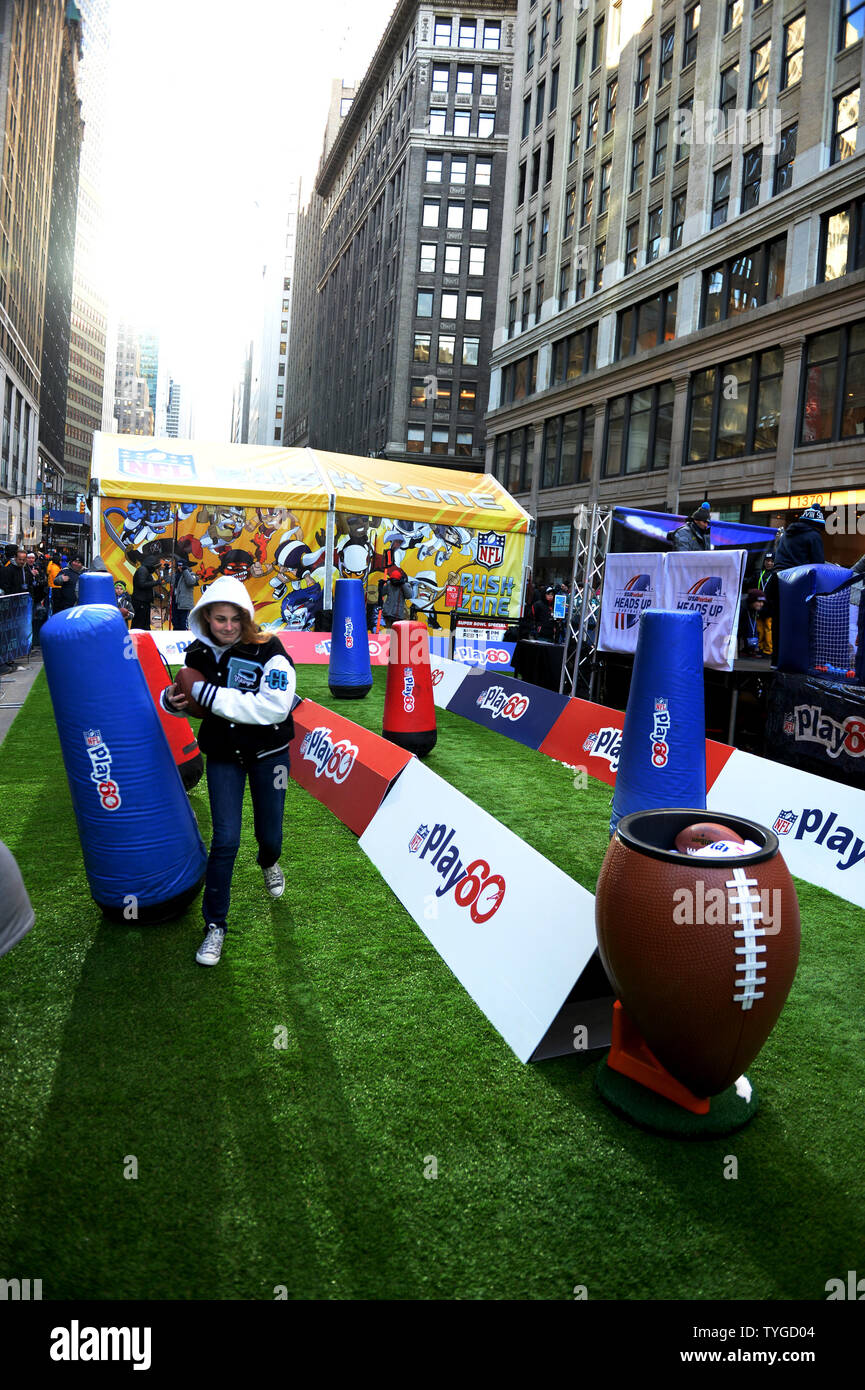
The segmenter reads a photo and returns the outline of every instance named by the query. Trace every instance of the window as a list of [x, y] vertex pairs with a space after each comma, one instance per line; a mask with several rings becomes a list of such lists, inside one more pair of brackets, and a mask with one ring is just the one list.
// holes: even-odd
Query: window
[[768, 95], [769, 68], [770, 63], [771, 41], [767, 40], [751, 52], [751, 71], [749, 91], [749, 109], [757, 108], [765, 103]]
[[462, 49], [473, 49], [476, 45], [476, 21], [473, 19], [466, 19], [460, 18], [459, 23], [459, 47]]
[[495, 475], [507, 488], [512, 494], [522, 491], [530, 490], [532, 485], [534, 429], [529, 427], [498, 436], [496, 440], [496, 460]]
[[540, 486], [544, 488], [570, 486], [578, 482], [590, 481], [592, 465], [592, 441], [594, 422], [592, 408], [583, 408], [545, 421], [543, 434], [542, 471]]
[[634, 139], [632, 144], [630, 190], [631, 194], [638, 191], [641, 187], [645, 153], [645, 132]]
[[536, 283], [535, 292], [535, 323], [539, 322], [541, 318], [543, 302], [544, 302], [544, 278], [539, 278]]
[[651, 60], [651, 47], [647, 47], [638, 54], [635, 79], [635, 95], [634, 106], [638, 107], [647, 100], [649, 88]]
[[531, 218], [527, 224], [525, 264], [528, 268], [532, 263], [534, 255], [534, 249], [536, 225], [536, 218]]
[[806, 444], [842, 438], [861, 437], [865, 432], [865, 325], [860, 321], [809, 339], [806, 345], [805, 387], [800, 415], [800, 443]]
[[514, 297], [509, 300], [508, 331], [507, 335], [509, 339], [514, 336], [517, 310], [517, 299]]
[[540, 173], [541, 153], [540, 146], [533, 152], [532, 161], [531, 196], [534, 196], [538, 191], [540, 180]]
[[581, 84], [583, 80], [586, 48], [586, 40], [584, 36], [578, 42], [576, 48], [575, 60], [574, 81], [573, 85], [575, 90]]
[[475, 276], [483, 275], [485, 270], [485, 248], [477, 246], [471, 246], [469, 249], [469, 258], [468, 275]]
[[450, 46], [451, 42], [452, 21], [450, 17], [436, 17], [434, 23], [434, 46]]
[[534, 65], [535, 53], [536, 30], [534, 27], [528, 32], [527, 45], [526, 72], [528, 73]]
[[434, 273], [436, 268], [437, 250], [437, 245], [434, 243], [422, 243], [420, 247], [420, 257], [419, 270], [423, 273]]
[[741, 24], [743, 12], [743, 0], [726, 0], [724, 20], [724, 33], [728, 33], [734, 28]]
[[554, 42], [558, 42], [561, 37], [563, 24], [563, 0], [556, 0], [555, 9], [555, 17]]
[[560, 71], [558, 63], [552, 70], [550, 76], [550, 87], [549, 112], [552, 113], [557, 107], [559, 84], [559, 75]]
[[545, 185], [550, 183], [552, 179], [554, 158], [555, 136], [550, 136], [547, 141], [546, 152]]
[[516, 400], [521, 400], [535, 392], [536, 384], [537, 353], [533, 353], [504, 368], [502, 382], [502, 398], [505, 403], [510, 403]]
[[463, 382], [460, 387], [458, 401], [458, 410], [462, 412], [474, 411], [476, 407], [477, 383]]
[[671, 26], [661, 34], [659, 71], [658, 86], [662, 87], [672, 80], [673, 68], [675, 27]]
[[478, 158], [475, 163], [475, 185], [482, 186], [487, 186], [491, 184], [492, 159]]
[[581, 377], [586, 373], [595, 370], [596, 364], [597, 334], [597, 321], [580, 330], [553, 343], [550, 385], [562, 385]]
[[662, 208], [660, 205], [649, 211], [647, 229], [646, 260], [647, 264], [658, 258], [660, 251], [662, 216]]
[[442, 109], [430, 109], [429, 132], [432, 135], [444, 135], [446, 132], [446, 111]]
[[687, 463], [704, 463], [712, 459], [724, 459], [776, 449], [780, 416], [783, 352], [779, 347], [763, 353], [742, 357], [696, 374], [690, 381]]
[[430, 227], [438, 227], [440, 215], [440, 200], [436, 199], [424, 199], [423, 206], [423, 225]]
[[427, 155], [425, 177], [427, 182], [441, 182], [442, 175], [443, 159], [442, 155]]
[[447, 93], [449, 89], [449, 82], [450, 70], [449, 66], [444, 66], [434, 65], [432, 71], [432, 81], [431, 88], [433, 92]]
[[802, 75], [806, 17], [804, 13], [784, 26], [784, 41], [782, 70], [780, 87], [783, 91], [801, 80]]
[[498, 91], [498, 69], [494, 68], [483, 68], [481, 74], [481, 95], [496, 96]]
[[567, 238], [573, 233], [575, 220], [576, 204], [576, 186], [571, 186], [566, 192], [563, 228], [563, 238]]
[[524, 99], [523, 106], [523, 112], [521, 138], [525, 139], [529, 135], [531, 127], [531, 95], [527, 95]]
[[858, 86], [835, 99], [834, 110], [832, 153], [831, 162], [836, 163], [854, 155], [856, 151], [856, 134], [859, 118], [859, 108], [860, 90]]
[[474, 82], [474, 68], [469, 66], [459, 66], [457, 70], [457, 75], [456, 90], [458, 94], [467, 95], [472, 95]]
[[482, 313], [482, 306], [483, 296], [480, 294], [468, 293], [466, 296], [465, 315], [464, 316], [466, 320], [476, 321], [481, 319]]
[[466, 138], [470, 136], [470, 130], [471, 112], [459, 110], [454, 112], [453, 121], [453, 136], [461, 138]]
[[738, 62], [721, 71], [720, 99], [719, 103], [722, 114], [723, 125], [726, 127], [735, 109], [737, 101], [739, 69]]
[[846, 49], [861, 40], [865, 31], [865, 0], [841, 0], [840, 26], [838, 46], [840, 50]]
[[581, 213], [581, 225], [585, 225], [591, 220], [594, 185], [594, 176], [593, 172], [585, 176], [583, 180], [582, 190]]
[[655, 123], [654, 132], [652, 173], [653, 178], [663, 173], [666, 167], [667, 146], [668, 142], [669, 118], [665, 116]]
[[580, 302], [585, 298], [587, 282], [587, 249], [581, 245], [577, 247], [577, 254], [575, 276], [575, 302]]
[[682, 245], [683, 232], [685, 213], [686, 195], [684, 191], [673, 195], [671, 205], [670, 236], [669, 250], [673, 251]]
[[601, 175], [599, 193], [598, 212], [600, 216], [608, 211], [610, 194], [612, 160], [608, 160], [603, 163], [601, 167]]
[[542, 209], [541, 218], [541, 230], [539, 248], [538, 253], [539, 257], [546, 254], [548, 241], [550, 216], [549, 215], [549, 207]]
[[407, 431], [407, 435], [406, 452], [424, 452], [424, 428], [421, 426], [408, 426]]
[[455, 347], [456, 340], [454, 334], [440, 334], [438, 340], [437, 359], [439, 364], [448, 365], [452, 365], [454, 361]]
[[818, 280], [831, 281], [865, 266], [865, 200], [859, 199], [821, 218], [821, 230]]
[[428, 363], [430, 359], [430, 353], [431, 335], [428, 333], [415, 333], [414, 340], [413, 360], [416, 362]]
[[606, 94], [604, 134], [608, 134], [614, 130], [616, 113], [618, 83], [616, 76], [607, 85]]
[[587, 150], [593, 148], [596, 141], [598, 126], [599, 100], [599, 95], [595, 94], [594, 96], [590, 97], [588, 106], [587, 137], [586, 146]]
[[700, 4], [697, 4], [685, 12], [685, 25], [682, 61], [682, 68], [686, 67], [695, 61], [696, 56], [700, 22]]
[[450, 229], [459, 229], [463, 227], [464, 213], [464, 203], [461, 201], [449, 201], [447, 207], [447, 227]]
[[547, 52], [549, 40], [550, 20], [550, 11], [549, 9], [543, 13], [541, 22], [540, 43], [539, 56], [542, 58]]
[[625, 255], [625, 274], [629, 274], [636, 270], [637, 266], [638, 240], [638, 221], [633, 221], [626, 226]]
[[454, 291], [443, 291], [441, 298], [441, 305], [440, 318], [443, 320], [456, 320], [458, 313], [458, 294]]
[[603, 18], [594, 24], [591, 67], [593, 71], [600, 66], [604, 56], [604, 20]]
[[483, 23], [483, 49], [487, 51], [495, 51], [500, 49], [501, 31], [501, 23], [498, 21], [489, 21], [485, 20]]
[[431, 454], [443, 455], [448, 453], [448, 432], [446, 428], [434, 428], [432, 431], [432, 439], [430, 451]]
[[427, 394], [425, 384], [422, 378], [412, 378], [411, 382], [410, 401], [409, 403], [411, 408], [425, 408], [427, 401]]
[[713, 189], [710, 227], [715, 227], [724, 223], [727, 219], [730, 191], [731, 165], [729, 164], [716, 172], [713, 179]]
[[444, 274], [455, 276], [459, 275], [461, 258], [461, 247], [458, 245], [447, 245], [444, 249]]
[[786, 249], [786, 234], [730, 258], [704, 273], [700, 326], [704, 327], [773, 301], [784, 294]]
[[517, 229], [514, 234], [512, 261], [512, 274], [518, 273], [520, 266], [522, 242], [522, 229]]
[[462, 344], [462, 364], [478, 366], [479, 357], [479, 348], [480, 338], [471, 336], [467, 337], [464, 336]]
[[477, 133], [479, 138], [489, 138], [493, 136], [495, 128], [495, 117], [494, 113], [488, 112], [480, 112], [478, 116], [478, 126]]
[[417, 293], [416, 316], [421, 317], [431, 317], [433, 304], [433, 291], [419, 290]]
[[544, 111], [546, 87], [546, 82], [543, 80], [537, 84], [536, 95], [535, 125], [537, 126], [542, 123], [544, 116]]
[[558, 298], [558, 306], [559, 310], [563, 310], [566, 306], [569, 289], [570, 273], [570, 263], [566, 263], [560, 267], [559, 275]]
[[472, 230], [486, 231], [488, 227], [489, 205], [485, 203], [474, 203], [472, 209], [472, 219], [471, 224]]
[[576, 159], [581, 128], [581, 110], [571, 116], [570, 126], [569, 149], [568, 162], [571, 163]]
[[518, 174], [517, 207], [521, 207], [525, 201], [526, 183], [526, 163], [524, 160], [519, 167]]
[[597, 293], [602, 287], [603, 283], [603, 274], [605, 266], [606, 244], [606, 240], [600, 240], [595, 247], [594, 270], [594, 289]]
[[674, 388], [671, 383], [663, 383], [611, 399], [607, 411], [603, 459], [603, 476], [608, 477], [636, 474], [669, 467], [670, 455]]
[[452, 156], [450, 170], [450, 182], [453, 184], [465, 184], [467, 180], [468, 161], [466, 157]]
[[471, 431], [456, 431], [456, 445], [455, 454], [458, 456], [470, 456], [472, 452], [473, 442], [473, 436]]
[[745, 152], [743, 156], [743, 177], [741, 207], [741, 211], [744, 212], [756, 206], [759, 202], [762, 165], [762, 145]]
[[674, 162], [676, 163], [689, 156], [693, 122], [693, 96], [680, 100], [674, 127], [676, 135], [676, 143], [674, 153]]

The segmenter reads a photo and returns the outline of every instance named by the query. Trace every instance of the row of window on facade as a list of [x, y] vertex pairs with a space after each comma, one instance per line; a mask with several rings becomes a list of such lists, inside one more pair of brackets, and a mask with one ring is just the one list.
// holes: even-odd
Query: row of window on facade
[[[690, 377], [683, 463], [693, 465], [774, 451], [778, 444], [784, 361], [782, 348], [771, 348], [698, 371]], [[796, 441], [800, 448], [865, 436], [865, 320], [810, 337], [804, 347], [801, 365]], [[602, 477], [629, 475], [667, 468], [671, 458], [674, 394], [672, 382], [662, 382], [611, 398], [605, 409]], [[591, 405], [545, 420], [542, 435], [540, 488], [571, 485], [590, 480], [595, 408]], [[496, 436], [494, 472], [512, 493], [531, 490], [534, 425]]]
[[432, 69], [431, 90], [434, 101], [437, 96], [450, 95], [451, 91], [460, 96], [474, 96], [477, 90], [481, 96], [495, 97], [498, 93], [499, 69], [495, 67], [483, 67], [479, 70], [472, 66], [456, 65], [455, 77], [450, 64], [434, 64]]
[[[425, 183], [440, 183], [445, 181], [451, 184], [464, 185], [468, 184], [469, 156], [454, 154], [447, 156], [442, 152], [431, 152], [426, 155], [425, 170]], [[492, 160], [488, 158], [475, 157], [471, 182], [473, 186], [489, 186], [492, 181]], [[443, 177], [447, 166], [447, 178]]]
[[434, 23], [433, 40], [434, 46], [467, 49], [499, 50], [501, 46], [501, 22], [467, 17], [447, 15], [435, 17]]

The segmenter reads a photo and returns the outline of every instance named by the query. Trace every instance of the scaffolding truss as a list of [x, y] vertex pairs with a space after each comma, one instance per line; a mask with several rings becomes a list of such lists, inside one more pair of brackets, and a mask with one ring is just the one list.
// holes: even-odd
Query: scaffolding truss
[[[613, 507], [582, 504], [575, 511], [574, 526], [576, 534], [568, 613], [566, 623], [565, 651], [559, 690], [573, 696], [579, 694], [593, 700], [597, 666], [597, 638], [600, 622], [600, 596], [602, 591], [604, 567], [612, 535]], [[593, 620], [594, 637], [587, 641]]]

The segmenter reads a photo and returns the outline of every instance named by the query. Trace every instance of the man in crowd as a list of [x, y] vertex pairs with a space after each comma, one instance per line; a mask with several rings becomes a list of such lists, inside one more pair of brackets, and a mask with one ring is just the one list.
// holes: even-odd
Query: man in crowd
[[83, 563], [79, 556], [73, 554], [66, 568], [62, 569], [57, 576], [56, 586], [53, 592], [53, 612], [57, 613], [68, 609], [76, 605], [78, 596], [78, 585], [79, 577], [84, 567]]
[[160, 563], [159, 558], [151, 556], [141, 559], [133, 578], [132, 598], [133, 614], [133, 628], [149, 631], [151, 626], [151, 607], [155, 591], [159, 583]]
[[668, 537], [673, 549], [677, 551], [699, 551], [712, 549], [710, 534], [711, 526], [711, 511], [709, 501], [704, 501], [690, 516], [684, 524], [670, 533]]
[[0, 571], [0, 590], [7, 595], [25, 593], [29, 592], [26, 573], [26, 552], [22, 547], [16, 548], [12, 547], [5, 566]]

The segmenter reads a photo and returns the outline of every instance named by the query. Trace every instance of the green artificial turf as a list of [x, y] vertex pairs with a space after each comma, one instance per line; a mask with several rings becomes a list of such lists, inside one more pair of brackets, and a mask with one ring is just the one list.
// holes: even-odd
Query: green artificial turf
[[[43, 1298], [272, 1298], [283, 1286], [292, 1298], [572, 1298], [578, 1284], [594, 1299], [825, 1299], [825, 1282], [861, 1267], [863, 1243], [861, 1120], [865, 1066], [861, 1044], [862, 911], [800, 881], [804, 935], [801, 967], [779, 1025], [749, 1072], [762, 1098], [752, 1125], [730, 1138], [685, 1144], [631, 1127], [605, 1106], [592, 1086], [596, 1056], [521, 1065], [445, 966], [340, 822], [292, 783], [287, 801], [286, 896], [273, 904], [263, 892], [248, 816], [235, 876], [231, 932], [220, 966], [206, 971], [193, 962], [201, 925], [197, 904], [177, 923], [148, 928], [104, 922], [89, 896], [44, 675], [40, 677], [0, 751], [0, 836], [16, 854], [37, 912], [37, 926], [0, 964], [0, 1276], [43, 1280]], [[566, 767], [440, 710], [439, 741], [427, 764], [592, 890], [606, 845], [610, 790], [596, 782], [581, 790]], [[299, 692], [380, 730], [384, 672], [365, 701], [331, 702], [324, 668], [300, 667]], [[203, 782], [191, 795], [206, 840], [210, 826]]]

